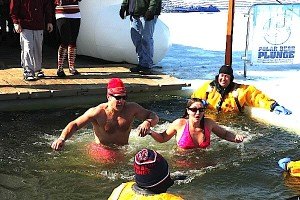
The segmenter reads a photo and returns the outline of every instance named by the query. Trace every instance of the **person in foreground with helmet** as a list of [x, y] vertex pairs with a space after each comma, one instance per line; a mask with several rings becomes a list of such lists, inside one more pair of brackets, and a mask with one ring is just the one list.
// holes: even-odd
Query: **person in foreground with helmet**
[[155, 200], [181, 200], [184, 198], [168, 193], [167, 192], [168, 188], [172, 186], [174, 182], [171, 178], [168, 164], [164, 157], [157, 152], [153, 150], [144, 148], [137, 153], [134, 158], [134, 163], [135, 181], [124, 183], [114, 189], [108, 200], [127, 199], [135, 199], [144, 200], [148, 199]]
[[69, 123], [62, 132], [59, 138], [54, 141], [51, 146], [55, 150], [62, 150], [66, 140], [70, 138], [75, 132], [89, 123], [92, 123], [95, 137], [95, 142], [98, 146], [107, 147], [128, 145], [129, 136], [132, 126], [133, 121], [136, 119], [144, 121], [139, 126], [139, 135], [146, 135], [151, 126], [155, 126], [159, 120], [158, 116], [153, 112], [144, 108], [135, 102], [126, 102], [127, 95], [125, 86], [121, 79], [117, 78], [113, 78], [109, 80], [107, 87], [107, 102], [99, 104], [98, 106], [88, 109], [85, 113]]
[[206, 82], [196, 90], [195, 90], [191, 96], [193, 98], [200, 98], [206, 100], [208, 104], [207, 106], [209, 110], [210, 109], [215, 110], [219, 112], [232, 112], [230, 111], [242, 112], [245, 106], [263, 108], [275, 113], [278, 114], [290, 115], [292, 112], [284, 107], [280, 105], [274, 100], [270, 98], [265, 94], [261, 91], [256, 88], [252, 85], [239, 84], [234, 82], [234, 78], [233, 71], [231, 66], [223, 65], [219, 70], [219, 74], [215, 78], [215, 80]]

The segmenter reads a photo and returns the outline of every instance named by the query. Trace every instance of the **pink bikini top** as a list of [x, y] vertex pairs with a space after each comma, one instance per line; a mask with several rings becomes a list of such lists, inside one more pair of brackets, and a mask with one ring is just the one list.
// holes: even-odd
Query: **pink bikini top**
[[179, 147], [184, 149], [201, 148], [206, 148], [210, 146], [210, 130], [206, 127], [204, 125], [204, 117], [202, 121], [201, 119], [201, 127], [204, 126], [204, 134], [205, 136], [205, 140], [201, 143], [196, 145], [192, 138], [190, 134], [189, 128], [189, 124], [187, 120], [187, 122], [184, 129], [181, 137], [177, 143]]

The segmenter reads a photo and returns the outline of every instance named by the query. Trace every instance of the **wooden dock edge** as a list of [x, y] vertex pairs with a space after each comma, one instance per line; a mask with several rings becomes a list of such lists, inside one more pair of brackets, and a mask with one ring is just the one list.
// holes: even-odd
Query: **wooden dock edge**
[[[58, 96], [50, 98], [36, 98], [20, 99], [16, 99], [0, 100], [0, 111], [3, 112], [26, 111], [46, 110], [57, 109], [63, 109], [86, 108], [91, 107], [107, 101], [106, 94], [102, 93], [85, 95], [69, 96]], [[148, 102], [153, 100], [158, 101], [171, 99], [175, 96], [183, 96], [185, 97], [190, 96], [190, 91], [182, 87], [178, 87], [173, 86], [173, 88], [169, 88], [169, 86], [167, 90], [159, 90], [154, 91], [152, 90], [136, 91], [134, 92], [132, 91], [128, 93], [128, 101], [133, 101], [139, 103], [143, 103]], [[185, 87], [189, 87], [188, 85]]]

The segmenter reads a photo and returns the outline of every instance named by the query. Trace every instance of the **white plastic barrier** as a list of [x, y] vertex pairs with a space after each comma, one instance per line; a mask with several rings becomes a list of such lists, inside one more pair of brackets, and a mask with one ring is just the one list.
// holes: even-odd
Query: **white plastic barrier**
[[[129, 63], [137, 64], [137, 56], [135, 52], [135, 48], [132, 42], [130, 34], [130, 25], [129, 16], [123, 21], [119, 16], [119, 11], [122, 0], [84, 0], [80, 2], [81, 17], [82, 16], [79, 34], [77, 41], [78, 54], [99, 58], [105, 60], [117, 62], [121, 62], [125, 61]], [[154, 63], [156, 64], [163, 59], [171, 45], [170, 38], [170, 33], [168, 28], [162, 21], [158, 19], [155, 29], [154, 36]]]

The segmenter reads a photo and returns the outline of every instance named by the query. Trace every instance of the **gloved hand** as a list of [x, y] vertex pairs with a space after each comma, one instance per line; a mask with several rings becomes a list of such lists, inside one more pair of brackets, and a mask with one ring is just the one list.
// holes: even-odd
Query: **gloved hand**
[[201, 101], [203, 105], [204, 108], [207, 108], [208, 104], [208, 102], [206, 100], [202, 99]]
[[274, 112], [279, 115], [280, 114], [288, 115], [292, 114], [292, 112], [284, 107], [279, 105], [277, 105], [276, 107], [275, 105]]
[[119, 14], [121, 18], [121, 19], [125, 19], [125, 18], [126, 14], [125, 16], [126, 8], [127, 7], [121, 6], [119, 13]]
[[292, 160], [288, 157], [284, 158], [283, 158], [278, 161], [278, 164], [280, 168], [286, 171], [287, 169], [287, 164]]
[[144, 16], [146, 21], [149, 21], [154, 19], [154, 15], [151, 11], [147, 10], [145, 14], [145, 16]]

